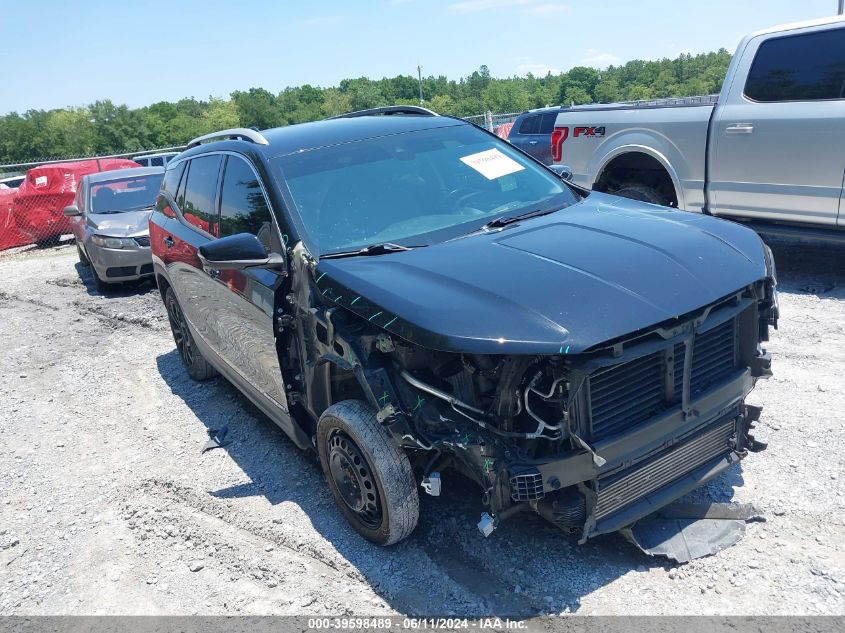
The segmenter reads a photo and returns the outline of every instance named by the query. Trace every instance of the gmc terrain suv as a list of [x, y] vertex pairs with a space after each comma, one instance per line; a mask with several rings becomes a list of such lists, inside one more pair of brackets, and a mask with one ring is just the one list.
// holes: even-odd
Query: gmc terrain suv
[[191, 377], [202, 381], [221, 372], [304, 449], [314, 449], [342, 513], [364, 538], [384, 546], [408, 537], [418, 521], [418, 488], [435, 495], [450, 484], [449, 471], [459, 471], [478, 484], [486, 510], [478, 526], [486, 534], [515, 511], [532, 511], [585, 539], [628, 526], [703, 483], [760, 446], [748, 433], [760, 410], [743, 402], [758, 377], [770, 375], [770, 358], [760, 344], [777, 318], [775, 268], [769, 251], [753, 231], [729, 222], [580, 189], [491, 134], [471, 124], [415, 107], [395, 106], [261, 132], [236, 128], [198, 138], [168, 165], [150, 227], [155, 272], [180, 355]]

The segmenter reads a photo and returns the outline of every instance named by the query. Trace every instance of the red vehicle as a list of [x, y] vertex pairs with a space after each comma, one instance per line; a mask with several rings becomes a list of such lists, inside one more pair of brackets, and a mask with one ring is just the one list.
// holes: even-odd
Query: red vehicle
[[108, 158], [42, 165], [29, 170], [15, 197], [12, 210], [17, 230], [25, 235], [29, 243], [43, 244], [51, 242], [60, 236], [71, 232], [68, 218], [63, 215], [63, 208], [72, 203], [81, 177], [91, 173], [140, 166], [131, 160]]
[[12, 188], [0, 186], [0, 250], [21, 246], [30, 243], [30, 239], [18, 229], [14, 216], [12, 212], [14, 201], [18, 194], [18, 188]]

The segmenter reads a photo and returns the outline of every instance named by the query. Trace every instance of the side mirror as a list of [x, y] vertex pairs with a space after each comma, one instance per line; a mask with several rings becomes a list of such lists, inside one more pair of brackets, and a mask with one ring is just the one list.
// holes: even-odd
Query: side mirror
[[285, 260], [283, 256], [277, 253], [267, 254], [264, 246], [257, 237], [249, 233], [242, 233], [217, 239], [202, 246], [198, 249], [198, 256], [204, 269], [227, 270], [241, 270], [251, 268], [276, 268], [285, 266]]
[[565, 165], [554, 164], [548, 167], [558, 175], [561, 179], [569, 181], [572, 179], [572, 172], [570, 167]]
[[63, 215], [67, 217], [74, 217], [82, 215], [79, 208], [75, 205], [70, 205], [65, 207], [63, 211]]

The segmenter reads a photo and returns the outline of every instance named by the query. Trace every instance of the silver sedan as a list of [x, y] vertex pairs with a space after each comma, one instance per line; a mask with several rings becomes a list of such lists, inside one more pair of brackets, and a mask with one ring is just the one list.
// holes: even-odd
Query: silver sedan
[[87, 175], [82, 178], [73, 204], [64, 209], [64, 215], [71, 217], [71, 228], [75, 237], [80, 262], [85, 266], [92, 265], [97, 292], [105, 292], [111, 283], [136, 280], [153, 275], [148, 223], [164, 173], [162, 166], [114, 170]]

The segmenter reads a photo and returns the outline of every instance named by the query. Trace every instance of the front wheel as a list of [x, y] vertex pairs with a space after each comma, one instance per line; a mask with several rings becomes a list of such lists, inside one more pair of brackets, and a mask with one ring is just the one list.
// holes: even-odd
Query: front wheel
[[90, 267], [92, 272], [94, 281], [95, 289], [98, 294], [104, 295], [108, 293], [112, 285], [102, 280], [94, 267]]
[[664, 206], [672, 206], [672, 200], [658, 189], [652, 186], [636, 183], [625, 183], [613, 190], [607, 192], [619, 196], [643, 202]]
[[174, 292], [171, 288], [167, 288], [165, 295], [165, 304], [172, 332], [177, 349], [190, 377], [198, 381], [203, 381], [214, 377], [217, 373], [213, 366], [202, 356], [196, 345]]
[[90, 262], [85, 254], [82, 249], [79, 243], [77, 241], [76, 247], [80, 264], [86, 267], [90, 265]]
[[386, 547], [404, 539], [415, 529], [419, 515], [419, 500], [412, 468], [406, 455], [384, 426], [378, 423], [375, 410], [363, 401], [347, 400], [332, 405], [321, 416], [317, 426], [317, 445], [321, 466], [333, 495], [342, 513], [353, 528], [367, 540]]

